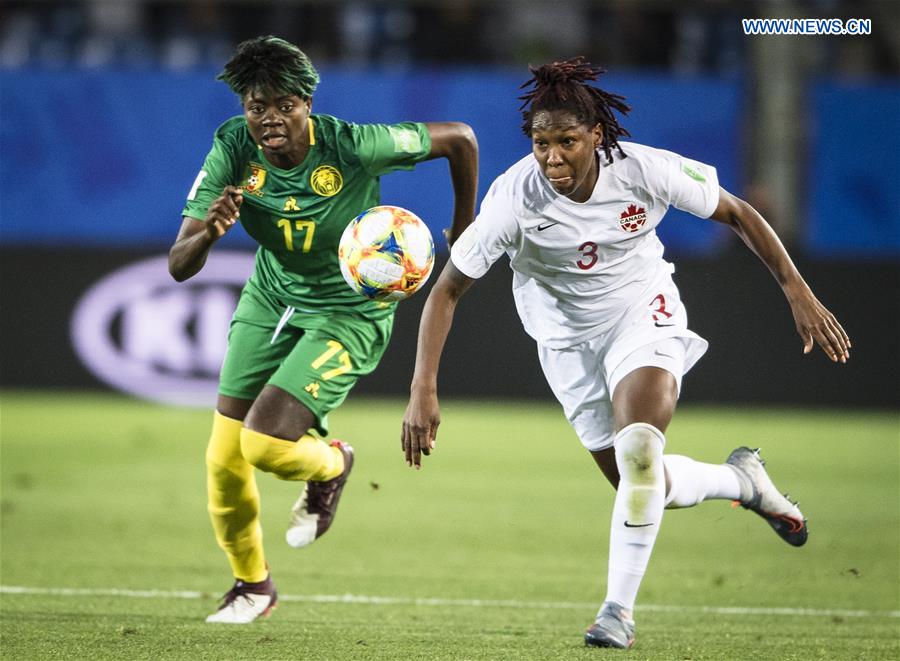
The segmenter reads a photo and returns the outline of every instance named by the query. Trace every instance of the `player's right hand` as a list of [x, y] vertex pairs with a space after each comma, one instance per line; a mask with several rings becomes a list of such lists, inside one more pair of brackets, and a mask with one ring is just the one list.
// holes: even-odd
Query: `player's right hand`
[[819, 345], [832, 362], [846, 363], [850, 356], [851, 340], [842, 326], [832, 313], [806, 288], [801, 295], [789, 299], [790, 306], [795, 320], [796, 329], [803, 341], [803, 354], [810, 354], [815, 344]]
[[207, 233], [212, 240], [217, 240], [233, 227], [239, 217], [239, 210], [243, 200], [243, 188], [229, 185], [223, 189], [222, 194], [214, 200], [208, 209], [205, 221]]
[[434, 449], [437, 429], [440, 424], [440, 409], [436, 392], [418, 393], [414, 391], [411, 397], [404, 416], [401, 437], [401, 446], [404, 452], [407, 465], [421, 470], [421, 455], [428, 455]]

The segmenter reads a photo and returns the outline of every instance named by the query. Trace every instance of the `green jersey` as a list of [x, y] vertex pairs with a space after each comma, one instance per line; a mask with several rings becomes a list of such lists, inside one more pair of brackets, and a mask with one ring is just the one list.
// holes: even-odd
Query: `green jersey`
[[243, 116], [232, 117], [217, 129], [212, 147], [190, 193], [182, 215], [204, 221], [208, 208], [227, 184], [244, 187], [239, 219], [249, 235], [259, 243], [252, 283], [302, 314], [326, 318], [316, 313], [350, 309], [373, 318], [392, 314], [394, 305], [369, 301], [351, 290], [342, 277], [337, 259], [339, 239], [348, 223], [361, 212], [380, 203], [380, 176], [398, 169], [410, 169], [430, 155], [431, 141], [425, 124], [416, 123], [356, 125], [329, 115], [310, 115], [310, 150], [301, 164], [286, 171], [268, 163], [260, 146], [252, 140]]

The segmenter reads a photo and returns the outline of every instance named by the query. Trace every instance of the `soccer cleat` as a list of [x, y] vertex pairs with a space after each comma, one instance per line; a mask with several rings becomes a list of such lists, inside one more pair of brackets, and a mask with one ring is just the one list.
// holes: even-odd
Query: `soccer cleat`
[[759, 454], [759, 449], [753, 450], [746, 447], [741, 447], [734, 450], [725, 462], [735, 471], [739, 479], [741, 495], [739, 502], [744, 508], [755, 512], [765, 519], [780, 537], [790, 544], [799, 547], [806, 543], [808, 536], [806, 521], [797, 504], [790, 501], [788, 497], [779, 492], [768, 475]]
[[268, 616], [277, 605], [277, 593], [272, 579], [269, 575], [264, 581], [253, 583], [248, 583], [238, 579], [233, 586], [223, 597], [223, 601], [216, 613], [209, 615], [206, 619], [206, 623], [239, 624], [248, 624], [259, 618]]
[[625, 608], [616, 602], [605, 602], [602, 606], [595, 621], [586, 631], [584, 638], [586, 646], [619, 648], [627, 649], [633, 646], [635, 625], [633, 620], [625, 615]]
[[310, 544], [327, 532], [333, 522], [341, 494], [352, 468], [354, 460], [354, 452], [352, 446], [341, 441], [335, 440], [330, 443], [342, 452], [344, 459], [344, 470], [336, 477], [330, 480], [318, 482], [307, 482], [303, 491], [293, 507], [290, 524], [286, 534], [287, 543], [296, 549]]

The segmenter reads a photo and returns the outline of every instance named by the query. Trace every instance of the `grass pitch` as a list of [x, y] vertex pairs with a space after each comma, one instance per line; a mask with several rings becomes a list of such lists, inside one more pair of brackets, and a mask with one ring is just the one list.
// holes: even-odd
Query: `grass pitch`
[[107, 395], [4, 393], [0, 401], [2, 443], [1, 658], [18, 659], [585, 659], [615, 658], [685, 660], [893, 659], [900, 657], [898, 463], [898, 415], [834, 411], [681, 409], [669, 430], [667, 451], [719, 463], [735, 445], [761, 445], [775, 483], [799, 499], [810, 520], [810, 542], [800, 550], [787, 546], [757, 516], [719, 501], [667, 514], [637, 606], [637, 642], [632, 651], [585, 649], [581, 636], [604, 596], [609, 519], [613, 494], [554, 404], [479, 404], [446, 400], [436, 451], [419, 473], [404, 466], [398, 434], [405, 401], [351, 400], [331, 417], [334, 432], [355, 445], [358, 459], [333, 530], [306, 550], [290, 549], [282, 539], [288, 513], [300, 487], [260, 474], [267, 555], [283, 601], [271, 618], [247, 627], [212, 626], [202, 622], [232, 581], [224, 557], [215, 545], [206, 513], [203, 457], [211, 413], [168, 408]]

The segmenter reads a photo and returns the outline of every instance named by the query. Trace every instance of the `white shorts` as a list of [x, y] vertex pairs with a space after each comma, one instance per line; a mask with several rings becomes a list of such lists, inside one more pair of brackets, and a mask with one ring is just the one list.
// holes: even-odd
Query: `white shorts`
[[612, 395], [621, 379], [639, 367], [657, 367], [670, 372], [675, 377], [679, 393], [683, 376], [705, 352], [708, 346], [707, 341], [687, 328], [687, 316], [674, 283], [670, 281], [646, 306], [638, 305], [629, 310], [611, 332], [564, 349], [551, 349], [538, 344], [539, 357], [547, 381], [584, 446], [591, 452], [612, 447], [615, 433], [612, 406]]

